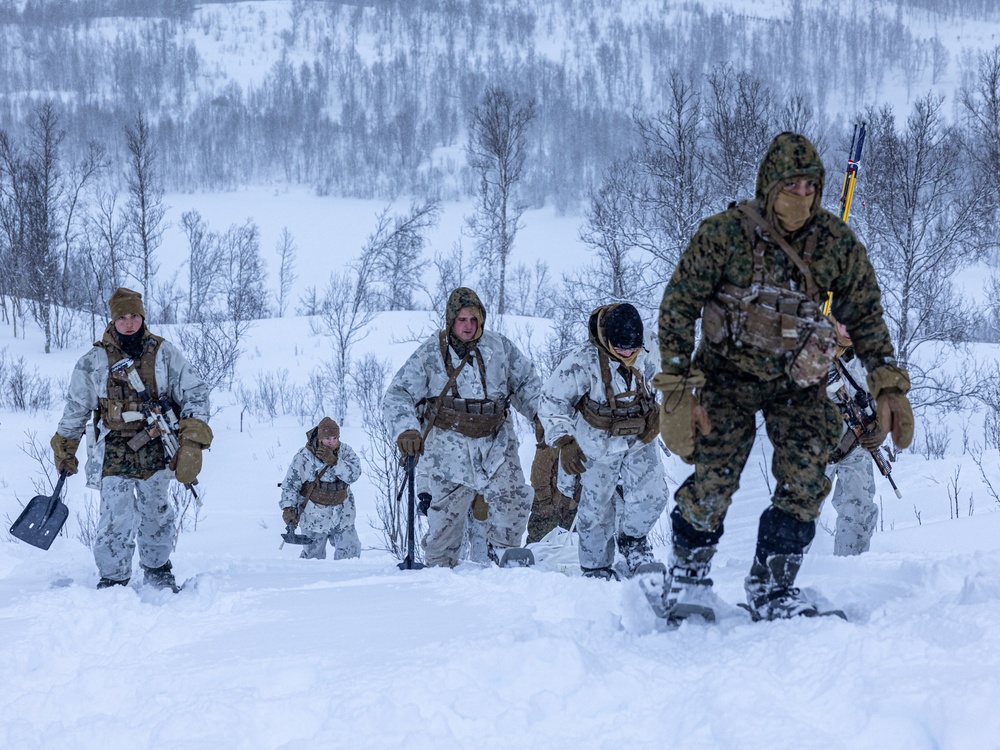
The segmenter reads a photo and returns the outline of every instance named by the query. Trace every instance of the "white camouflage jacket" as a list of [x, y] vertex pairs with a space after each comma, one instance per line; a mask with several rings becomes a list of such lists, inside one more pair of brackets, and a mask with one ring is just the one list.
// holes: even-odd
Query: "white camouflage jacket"
[[[483, 357], [486, 374], [486, 390], [484, 394], [479, 368], [473, 360], [461, 370], [456, 382], [461, 398], [501, 400], [509, 397], [511, 406], [530, 420], [536, 416], [541, 385], [535, 367], [508, 338], [496, 332], [486, 329], [477, 343]], [[516, 447], [518, 443], [512, 419], [507, 418], [493, 437], [471, 438], [454, 431], [435, 428], [427, 435], [420, 463], [423, 469], [449, 481], [479, 490], [485, 489], [489, 480], [504, 460], [510, 442]], [[438, 398], [448, 381], [437, 333], [419, 346], [395, 375], [385, 394], [383, 412], [392, 434], [397, 435], [406, 430], [424, 431], [417, 414], [417, 405], [423, 398]], [[452, 362], [457, 366], [461, 358], [449, 347]]]
[[[282, 484], [281, 498], [279, 504], [281, 508], [300, 507], [304, 500], [299, 490], [305, 482], [314, 480], [325, 465], [308, 447], [303, 447], [294, 456], [289, 466]], [[332, 482], [337, 478], [348, 484], [355, 482], [361, 474], [361, 468], [358, 456], [348, 444], [340, 443], [338, 450], [338, 461], [324, 472], [321, 478], [322, 482]], [[353, 499], [353, 494], [349, 488], [349, 496]]]
[[[591, 426], [575, 408], [584, 395], [603, 405], [608, 402], [601, 373], [597, 347], [591, 341], [579, 345], [563, 359], [544, 383], [539, 408], [539, 417], [544, 428], [546, 444], [553, 445], [561, 438], [568, 435], [575, 437], [585, 455], [596, 459], [604, 455], [626, 453], [631, 447], [642, 446], [637, 437], [609, 436], [607, 432]], [[651, 381], [658, 369], [658, 347], [653, 333], [646, 333], [644, 348], [639, 352], [634, 367], [645, 377], [647, 388], [652, 389]], [[635, 384], [628, 388], [612, 359], [610, 364], [611, 384], [616, 394], [633, 389]]]

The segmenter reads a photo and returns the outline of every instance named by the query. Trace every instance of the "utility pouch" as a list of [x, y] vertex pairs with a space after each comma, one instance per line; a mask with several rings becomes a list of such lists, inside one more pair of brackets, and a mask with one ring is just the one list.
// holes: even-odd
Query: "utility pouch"
[[747, 288], [736, 287], [731, 284], [722, 284], [713, 300], [706, 304], [703, 311], [702, 334], [711, 342], [717, 344], [727, 343], [736, 349], [760, 352], [769, 357], [783, 359], [785, 373], [800, 387], [812, 386], [825, 379], [836, 352], [836, 332], [814, 301], [801, 292], [765, 284]]

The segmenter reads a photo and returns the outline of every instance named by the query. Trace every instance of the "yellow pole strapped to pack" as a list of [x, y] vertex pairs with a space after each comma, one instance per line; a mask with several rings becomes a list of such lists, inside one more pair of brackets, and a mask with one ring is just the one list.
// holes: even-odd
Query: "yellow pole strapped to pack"
[[[855, 124], [845, 175], [840, 198], [840, 205], [839, 218], [847, 223], [852, 203], [857, 179], [857, 173], [861, 163], [861, 158], [866, 132], [866, 122]], [[827, 295], [823, 310], [824, 315], [829, 315], [832, 304], [832, 292]]]

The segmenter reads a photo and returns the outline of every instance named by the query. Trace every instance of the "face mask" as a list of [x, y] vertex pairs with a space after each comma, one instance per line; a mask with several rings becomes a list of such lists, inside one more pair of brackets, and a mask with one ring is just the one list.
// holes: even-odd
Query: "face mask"
[[634, 351], [631, 355], [627, 357], [623, 357], [612, 349], [612, 352], [615, 358], [624, 363], [628, 367], [633, 367], [637, 359], [640, 350]]
[[782, 190], [777, 194], [774, 205], [774, 212], [782, 228], [789, 232], [797, 231], [809, 220], [815, 195], [802, 196]]

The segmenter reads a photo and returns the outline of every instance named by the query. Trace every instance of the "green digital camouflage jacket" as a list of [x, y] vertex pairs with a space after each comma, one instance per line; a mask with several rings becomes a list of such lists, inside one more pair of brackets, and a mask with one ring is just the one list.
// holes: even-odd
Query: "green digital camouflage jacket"
[[[844, 221], [820, 207], [825, 171], [817, 151], [807, 139], [794, 133], [782, 133], [773, 140], [759, 169], [753, 206], [773, 226], [777, 226], [771, 204], [780, 187], [791, 178], [811, 177], [818, 185], [810, 219], [801, 229], [784, 238], [803, 257], [809, 236], [815, 234], [815, 248], [806, 261], [818, 289], [818, 303], [825, 300], [829, 291], [833, 294], [832, 314], [845, 325], [853, 341], [856, 353], [869, 371], [883, 364], [896, 365], [892, 344], [883, 317], [880, 289], [865, 248]], [[679, 375], [688, 371], [695, 343], [695, 325], [705, 305], [724, 281], [740, 287], [749, 287], [752, 280], [754, 228], [734, 204], [725, 211], [705, 219], [683, 253], [663, 295], [659, 318], [659, 340], [663, 372]], [[779, 245], [768, 240], [763, 243], [764, 282], [785, 286], [789, 279], [793, 285], [805, 292], [804, 278]], [[726, 341], [716, 345], [702, 338], [695, 364], [705, 369], [727, 365]], [[761, 353], [752, 372], [767, 381], [784, 375], [784, 362], [779, 358]]]

